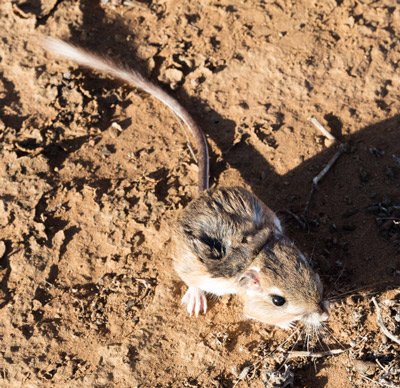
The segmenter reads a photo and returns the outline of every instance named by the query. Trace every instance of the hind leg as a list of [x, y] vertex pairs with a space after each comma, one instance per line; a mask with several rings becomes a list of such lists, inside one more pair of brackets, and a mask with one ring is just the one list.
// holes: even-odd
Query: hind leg
[[207, 310], [207, 302], [206, 295], [204, 291], [197, 287], [189, 286], [188, 290], [183, 297], [181, 303], [187, 305], [187, 310], [191, 316], [194, 311], [196, 318], [201, 310], [205, 314]]

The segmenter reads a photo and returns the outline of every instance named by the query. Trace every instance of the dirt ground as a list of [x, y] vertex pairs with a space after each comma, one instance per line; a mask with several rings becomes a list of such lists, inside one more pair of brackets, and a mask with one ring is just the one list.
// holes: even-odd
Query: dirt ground
[[[290, 387], [400, 387], [400, 379], [400, 314], [400, 5], [394, 0], [263, 1], [151, 0], [120, 1], [52, 0], [3, 0], [0, 5], [0, 333], [0, 386], [5, 387]], [[326, 327], [309, 339], [301, 328], [288, 332], [243, 318], [240, 303], [233, 295], [211, 301], [208, 314], [190, 318], [179, 302], [187, 288], [173, 271], [170, 229], [177, 214], [197, 193], [197, 168], [179, 124], [166, 106], [141, 91], [47, 53], [40, 47], [38, 33], [60, 37], [140, 69], [150, 79], [162, 85], [185, 106], [205, 131], [210, 146], [211, 186], [241, 185], [250, 189], [280, 215], [288, 235], [313, 262], [324, 283], [331, 305], [331, 316]], [[347, 150], [319, 184], [304, 215], [312, 181], [336, 152], [340, 143], [347, 143]], [[312, 115], [338, 139], [333, 145], [309, 122]], [[377, 321], [378, 311], [394, 339], [388, 338]], [[321, 352], [319, 358], [296, 352]]]

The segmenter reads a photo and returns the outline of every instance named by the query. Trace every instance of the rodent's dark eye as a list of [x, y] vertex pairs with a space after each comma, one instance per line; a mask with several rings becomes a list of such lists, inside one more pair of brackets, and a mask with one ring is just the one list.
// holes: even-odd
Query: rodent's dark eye
[[273, 303], [277, 306], [283, 306], [286, 302], [285, 298], [277, 295], [273, 295], [272, 298]]

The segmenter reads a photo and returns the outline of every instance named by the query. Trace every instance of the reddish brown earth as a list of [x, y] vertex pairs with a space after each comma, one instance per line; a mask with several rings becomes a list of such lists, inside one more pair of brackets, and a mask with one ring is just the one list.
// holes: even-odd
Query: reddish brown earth
[[[373, 296], [379, 304], [386, 328], [400, 338], [400, 113], [400, 5], [393, 0], [278, 1], [169, 1], [5, 0], [0, 3], [0, 360], [1, 387], [284, 387], [277, 382], [288, 365], [296, 387], [353, 387], [400, 386], [400, 346], [386, 337], [377, 322]], [[344, 353], [321, 357], [295, 357], [290, 351], [308, 351], [304, 334], [295, 333], [286, 344], [280, 345], [291, 333], [242, 318], [240, 301], [230, 295], [212, 303], [206, 315], [191, 319], [179, 302], [187, 288], [173, 271], [170, 227], [178, 212], [196, 195], [197, 168], [179, 124], [165, 106], [139, 90], [45, 53], [38, 45], [38, 33], [62, 38], [106, 54], [130, 66], [139, 67], [149, 78], [168, 89], [191, 113], [204, 130], [211, 147], [211, 185], [244, 185], [281, 215], [287, 233], [314, 262], [332, 302], [329, 330], [310, 340], [310, 350], [345, 349]], [[309, 205], [305, 230], [289, 212], [302, 218], [313, 179], [336, 152], [339, 142], [348, 143], [348, 149], [320, 183]], [[308, 119], [314, 115], [338, 140], [330, 145]]]

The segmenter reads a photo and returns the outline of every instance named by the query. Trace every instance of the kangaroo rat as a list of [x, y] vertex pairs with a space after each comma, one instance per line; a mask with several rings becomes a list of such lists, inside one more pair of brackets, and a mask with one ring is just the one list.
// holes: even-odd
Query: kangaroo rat
[[220, 296], [224, 294], [237, 294], [243, 302], [245, 315], [265, 323], [289, 329], [294, 322], [300, 320], [308, 324], [317, 326], [329, 317], [328, 302], [323, 299], [321, 281], [302, 254], [284, 234], [279, 220], [275, 214], [252, 193], [239, 187], [209, 189], [209, 167], [207, 143], [204, 134], [189, 114], [178, 102], [159, 87], [144, 78], [137, 72], [119, 65], [59, 40], [45, 37], [44, 44], [48, 50], [88, 67], [111, 75], [142, 89], [165, 104], [184, 121], [193, 135], [197, 144], [199, 164], [199, 176], [198, 185], [200, 194], [179, 215], [173, 233], [176, 250], [174, 264], [176, 271], [189, 288], [182, 300], [190, 314], [198, 315], [200, 311], [206, 312], [207, 308], [206, 292]]

